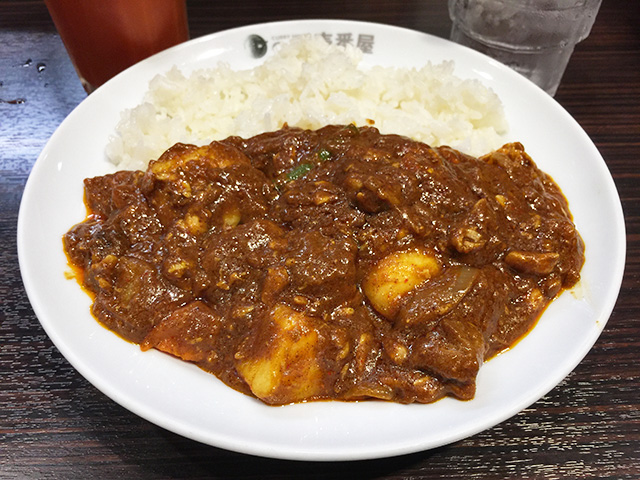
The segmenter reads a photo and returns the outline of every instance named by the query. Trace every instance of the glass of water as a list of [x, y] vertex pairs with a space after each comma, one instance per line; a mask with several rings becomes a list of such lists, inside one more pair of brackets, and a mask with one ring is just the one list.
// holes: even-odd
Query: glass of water
[[450, 39], [460, 44], [468, 46], [492, 57], [527, 77], [551, 95], [555, 94], [563, 74], [576, 44], [588, 36], [594, 22], [602, 0], [449, 0], [449, 11], [453, 24]]

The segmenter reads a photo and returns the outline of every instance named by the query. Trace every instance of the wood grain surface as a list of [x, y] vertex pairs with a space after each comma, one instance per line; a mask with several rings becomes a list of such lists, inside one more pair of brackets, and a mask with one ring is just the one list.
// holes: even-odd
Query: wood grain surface
[[[608, 164], [620, 194], [626, 218], [628, 249], [626, 272], [617, 305], [601, 338], [580, 365], [557, 387], [534, 405], [494, 428], [448, 446], [406, 456], [371, 461], [328, 463], [289, 462], [241, 455], [194, 442], [150, 424], [107, 398], [76, 372], [52, 344], [33, 313], [21, 282], [16, 245], [16, 225], [22, 191], [30, 170], [51, 133], [85, 96], [42, 0], [4, 1], [0, 1], [0, 479], [165, 479], [178, 478], [255, 479], [299, 478], [372, 479], [640, 479], [640, 1], [605, 0], [589, 38], [577, 46], [556, 97], [592, 138]], [[390, 0], [308, 2], [301, 0], [272, 0], [233, 2], [187, 0], [192, 37], [247, 24], [288, 19], [313, 18], [343, 18], [395, 24], [447, 38], [450, 27], [445, 0], [402, 1]]]

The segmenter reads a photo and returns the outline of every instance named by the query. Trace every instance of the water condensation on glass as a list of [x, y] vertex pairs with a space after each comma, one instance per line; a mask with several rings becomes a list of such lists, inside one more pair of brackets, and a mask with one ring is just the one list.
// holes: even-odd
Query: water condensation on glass
[[601, 0], [449, 0], [449, 10], [453, 25], [451, 35], [452, 40], [480, 51], [502, 62], [531, 79], [548, 92], [553, 95], [576, 44], [588, 36], [600, 6]]

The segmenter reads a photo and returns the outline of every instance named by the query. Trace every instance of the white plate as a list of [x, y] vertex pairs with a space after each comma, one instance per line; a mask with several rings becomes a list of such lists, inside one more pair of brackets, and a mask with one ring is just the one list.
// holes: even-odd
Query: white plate
[[[18, 245], [20, 265], [26, 290], [35, 312], [52, 341], [79, 372], [113, 400], [145, 419], [186, 437], [225, 449], [271, 457], [306, 460], [352, 460], [398, 455], [437, 447], [466, 437], [493, 426], [531, 405], [559, 383], [584, 357], [603, 330], [617, 298], [624, 268], [625, 236], [622, 209], [611, 175], [592, 141], [563, 108], [529, 81], [489, 58], [445, 40], [409, 30], [369, 23], [318, 20], [266, 24], [246, 27], [199, 38], [156, 55], [120, 74], [83, 101], [58, 128], [38, 158], [24, 191], [18, 225]], [[553, 176], [569, 200], [576, 224], [586, 243], [586, 261], [579, 286], [561, 296], [545, 312], [535, 329], [511, 350], [485, 364], [479, 374], [476, 398], [467, 402], [446, 399], [430, 405], [400, 405], [375, 401], [354, 403], [322, 402], [272, 408], [229, 388], [196, 367], [153, 350], [145, 353], [98, 325], [89, 312], [90, 300], [74, 281], [64, 278], [67, 265], [60, 238], [71, 226], [84, 218], [82, 179], [114, 170], [104, 157], [104, 148], [122, 110], [138, 105], [153, 75], [167, 71], [174, 64], [185, 70], [213, 65], [223, 59], [236, 68], [250, 67], [262, 61], [251, 56], [246, 39], [256, 33], [272, 44], [302, 33], [328, 33], [333, 40], [347, 37], [372, 41], [373, 52], [364, 56], [368, 64], [419, 66], [428, 61], [455, 60], [457, 76], [480, 79], [498, 93], [504, 103], [510, 127], [510, 140], [521, 141], [541, 168]]]

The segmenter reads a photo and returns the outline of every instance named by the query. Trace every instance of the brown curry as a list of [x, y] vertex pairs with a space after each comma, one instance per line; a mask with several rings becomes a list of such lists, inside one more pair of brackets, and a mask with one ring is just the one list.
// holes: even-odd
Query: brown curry
[[89, 217], [66, 233], [63, 244], [72, 265], [81, 269], [83, 285], [94, 294], [93, 313], [103, 325], [144, 349], [155, 348], [194, 363], [236, 389], [274, 405], [321, 399], [355, 400], [373, 398], [399, 402], [431, 402], [449, 394], [462, 400], [474, 397], [476, 373], [485, 360], [512, 345], [530, 329], [552, 299], [577, 282], [584, 259], [582, 241], [575, 228], [564, 196], [549, 176], [539, 170], [520, 144], [509, 144], [477, 160], [447, 147], [434, 148], [397, 135], [382, 135], [372, 127], [329, 126], [313, 132], [289, 127], [247, 139], [234, 137], [202, 147], [177, 144], [142, 171], [126, 171], [84, 180]]

